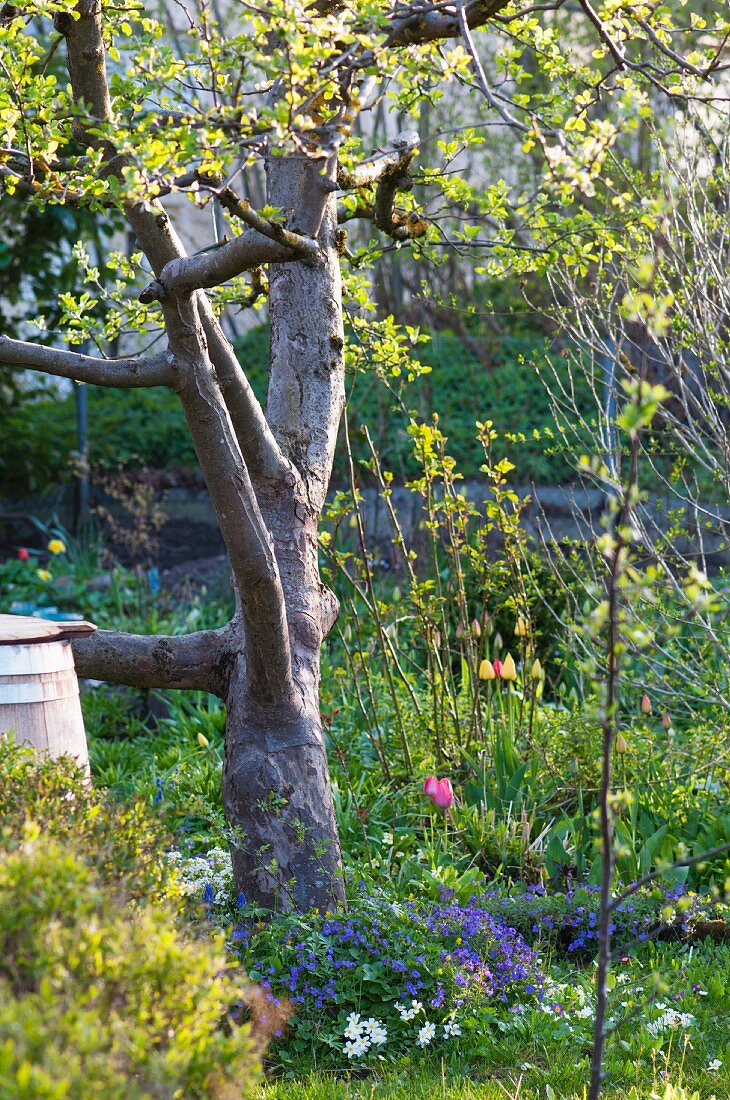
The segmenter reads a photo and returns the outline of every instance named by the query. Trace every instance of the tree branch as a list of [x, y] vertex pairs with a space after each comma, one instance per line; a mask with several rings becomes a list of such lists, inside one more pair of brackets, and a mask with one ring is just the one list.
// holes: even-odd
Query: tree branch
[[76, 669], [80, 677], [149, 688], [167, 688], [204, 690], [225, 698], [231, 656], [235, 647], [235, 631], [231, 624], [219, 630], [202, 631], [181, 636], [145, 636], [122, 632], [100, 630], [87, 637], [73, 639], [72, 644]]
[[395, 197], [398, 191], [402, 189], [403, 180], [393, 175], [383, 178], [378, 185], [373, 210], [373, 223], [383, 232], [395, 240], [403, 241], [424, 236], [428, 231], [429, 223], [423, 214], [415, 210], [409, 212], [395, 206]]
[[463, 38], [472, 61], [472, 65], [476, 74], [479, 85], [489, 105], [496, 110], [506, 124], [526, 133], [529, 128], [514, 117], [493, 93], [488, 81], [469, 27], [467, 17], [467, 6], [464, 0], [459, 0], [459, 22]]
[[182, 254], [170, 259], [139, 297], [145, 303], [156, 300], [163, 302], [175, 291], [186, 292], [217, 286], [247, 271], [267, 263], [282, 263], [305, 260], [316, 262], [320, 256], [316, 240], [323, 219], [328, 195], [337, 188], [331, 178], [331, 158], [303, 156], [295, 158], [304, 161], [303, 184], [293, 203], [285, 212], [291, 228], [267, 219], [252, 208], [248, 202], [239, 198], [229, 186], [217, 187], [203, 177], [195, 177], [218, 196], [224, 207], [251, 227], [239, 237], [213, 245], [189, 257]]
[[266, 263], [283, 262], [306, 259], [314, 260], [318, 253], [316, 241], [282, 230], [287, 241], [274, 241], [255, 230], [249, 230], [238, 237], [192, 255], [172, 260], [164, 267], [159, 277], [147, 286], [139, 296], [140, 303], [149, 303], [156, 300], [163, 302], [175, 292], [189, 293], [195, 290], [218, 286], [246, 271]]
[[363, 202], [352, 214], [345, 214], [337, 220], [341, 222], [356, 218], [364, 218], [371, 221], [383, 232], [395, 240], [402, 241], [423, 236], [428, 231], [429, 221], [417, 211], [407, 212], [394, 206], [395, 196], [400, 191], [412, 190], [409, 168], [418, 151], [420, 138], [417, 132], [408, 131], [396, 136], [384, 148], [352, 169], [339, 168], [337, 178], [341, 190], [357, 189], [377, 184], [375, 203]]
[[627, 67], [628, 62], [624, 52], [613, 40], [607, 31], [599, 15], [597, 14], [588, 0], [579, 0], [579, 4], [582, 9], [596, 29], [601, 39], [604, 43], [614, 59], [617, 65], [621, 69]]
[[278, 703], [292, 698], [293, 686], [289, 634], [283, 590], [271, 536], [262, 517], [247, 466], [241, 454], [224, 400], [207, 353], [198, 352], [200, 326], [195, 296], [185, 299], [176, 298], [181, 320], [179, 347], [172, 347], [176, 354], [189, 356], [188, 369], [182, 372], [183, 380], [177, 391], [180, 398], [201, 468], [210, 492], [240, 598], [245, 631], [246, 676], [248, 686], [259, 698]]
[[0, 336], [0, 362], [17, 368], [41, 371], [51, 375], [107, 387], [128, 388], [137, 388], [174, 385], [174, 374], [171, 355], [161, 355], [144, 359], [125, 358], [108, 360], [85, 355], [67, 350], [54, 348]]
[[637, 893], [644, 887], [663, 877], [671, 870], [693, 866], [730, 852], [730, 841], [704, 851], [698, 854], [675, 861], [668, 866], [654, 871], [645, 875], [612, 899], [608, 906], [610, 912], [615, 911], [626, 900]]
[[[201, 294], [196, 301], [211, 355], [231, 398], [236, 431], [245, 463], [249, 463], [254, 476], [285, 476], [289, 469], [267, 424], [262, 410], [215, 318], [207, 298]], [[70, 76], [75, 101], [88, 106], [94, 116], [109, 122], [112, 117], [104, 64], [103, 32], [99, 7], [95, 0], [79, 0], [77, 8], [80, 17], [58, 16], [57, 24], [67, 43]], [[200, 257], [186, 261], [184, 248], [163, 208], [157, 202], [150, 208], [138, 203], [128, 203], [125, 210], [127, 218], [158, 279], [169, 264], [200, 263]], [[299, 253], [251, 232], [247, 237], [254, 238], [270, 249], [284, 249], [286, 260]], [[300, 246], [300, 237], [282, 228], [280, 237], [287, 245]], [[247, 243], [238, 237], [229, 251], [235, 257]], [[82, 144], [93, 145], [96, 139], [85, 131], [78, 136]], [[109, 145], [104, 147], [110, 159], [116, 154], [114, 148]], [[269, 222], [255, 214], [270, 229]], [[80, 380], [87, 380], [80, 374], [76, 374]]]
[[[207, 296], [202, 291], [195, 294], [195, 301], [208, 345], [208, 352], [213, 363], [223, 395], [229, 410], [242, 456], [255, 484], [260, 477], [274, 481], [288, 480], [291, 470], [267, 422], [262, 409], [230, 344], [221, 330]], [[149, 209], [136, 205], [127, 209], [127, 216], [141, 247], [147, 256], [155, 273], [158, 277], [168, 263], [185, 255], [184, 249], [166, 213], [159, 207]]]
[[229, 342], [224, 335], [205, 296], [201, 293], [197, 297], [201, 314], [209, 351], [223, 398], [228, 409], [241, 453], [255, 486], [264, 481], [293, 486], [298, 476], [291, 463], [287, 461], [277, 443], [245, 373]]
[[[75, 102], [84, 104], [92, 116], [92, 120], [111, 121], [111, 104], [105, 69], [105, 55], [100, 0], [78, 0], [75, 11], [75, 17], [68, 12], [58, 13], [55, 17], [55, 25], [66, 41], [67, 65]], [[98, 140], [88, 134], [88, 120], [81, 119], [74, 126], [75, 136], [84, 145], [98, 144]]]
[[337, 181], [341, 190], [353, 190], [376, 183], [384, 176], [394, 175], [405, 178], [409, 167], [419, 148], [420, 138], [417, 131], [405, 131], [394, 138], [382, 149], [351, 169], [339, 166], [337, 172]]
[[[426, 11], [421, 6], [396, 8], [391, 25], [391, 29], [386, 41], [387, 46], [419, 44], [442, 39], [459, 37], [462, 32], [458, 9], [455, 4], [450, 3], [436, 6]], [[465, 18], [469, 28], [474, 29], [482, 26], [504, 9], [510, 5], [511, 0], [473, 0], [465, 5]]]

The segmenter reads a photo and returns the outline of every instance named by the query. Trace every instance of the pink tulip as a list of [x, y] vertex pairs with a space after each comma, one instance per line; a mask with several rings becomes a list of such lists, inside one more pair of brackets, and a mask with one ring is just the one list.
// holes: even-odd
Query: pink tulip
[[436, 793], [438, 786], [438, 779], [434, 776], [430, 776], [426, 778], [423, 787], [423, 793], [430, 798], [435, 798]]
[[651, 713], [652, 708], [650, 699], [648, 695], [644, 694], [641, 700], [641, 710], [643, 714], [647, 715]]
[[446, 777], [438, 781], [436, 790], [433, 796], [434, 802], [439, 808], [444, 810], [449, 808], [454, 802], [454, 793], [450, 779]]
[[492, 666], [497, 677], [501, 677], [503, 665], [503, 661], [496, 659], [492, 662]]
[[27, 548], [22, 547], [18, 549], [17, 554], [18, 559], [22, 561], [28, 561], [30, 556]]
[[668, 713], [665, 713], [662, 718], [662, 724], [665, 729], [670, 728], [671, 724], [671, 719]]

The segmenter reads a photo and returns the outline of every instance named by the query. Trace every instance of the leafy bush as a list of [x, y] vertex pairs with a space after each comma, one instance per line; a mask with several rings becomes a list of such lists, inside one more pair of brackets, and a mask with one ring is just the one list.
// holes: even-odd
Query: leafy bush
[[178, 929], [179, 909], [171, 900], [176, 891], [162, 854], [164, 840], [157, 822], [139, 805], [112, 807], [87, 787], [84, 776], [69, 761], [49, 762], [0, 738], [0, 853], [0, 1096], [23, 1100], [80, 1099], [91, 1095], [148, 1100], [187, 1096], [231, 1100], [244, 1094], [257, 1075], [257, 1060], [253, 1042], [233, 1018], [247, 991], [218, 938], [191, 938]]

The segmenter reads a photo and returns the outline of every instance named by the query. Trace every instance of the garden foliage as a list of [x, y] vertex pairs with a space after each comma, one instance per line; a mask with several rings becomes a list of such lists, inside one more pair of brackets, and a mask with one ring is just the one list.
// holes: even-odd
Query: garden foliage
[[242, 975], [224, 951], [220, 938], [194, 938], [182, 929], [175, 893], [163, 856], [164, 833], [141, 803], [114, 807], [90, 790], [85, 778], [69, 761], [45, 762], [7, 738], [0, 739], [0, 895], [0, 1096], [9, 1100], [80, 1100], [89, 1096], [159, 1100], [181, 1096], [223, 1099], [242, 1096], [256, 1079], [258, 1059], [246, 1028], [234, 1024], [233, 1013], [248, 991]]

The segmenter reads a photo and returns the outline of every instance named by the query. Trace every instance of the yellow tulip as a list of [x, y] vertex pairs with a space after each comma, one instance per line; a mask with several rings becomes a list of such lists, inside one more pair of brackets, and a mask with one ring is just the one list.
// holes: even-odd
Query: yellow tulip
[[519, 617], [516, 622], [514, 632], [517, 637], [526, 637], [529, 632], [529, 625], [527, 620], [523, 617]]
[[621, 733], [618, 733], [616, 740], [616, 751], [621, 754], [625, 754], [628, 750], [629, 745]]
[[496, 678], [496, 674], [491, 662], [487, 659], [483, 659], [480, 664], [479, 669], [479, 679], [483, 681], [490, 681]]
[[535, 659], [531, 669], [531, 678], [534, 680], [539, 680], [542, 675], [542, 667], [539, 659]]
[[43, 582], [49, 582], [52, 580], [52, 576], [51, 572], [45, 569], [39, 569], [36, 571], [39, 579]]
[[54, 555], [62, 554], [66, 552], [66, 547], [62, 539], [54, 538], [48, 544], [47, 550]]
[[508, 653], [503, 662], [501, 674], [502, 679], [508, 681], [515, 681], [517, 678], [517, 672], [515, 662], [510, 653]]
[[209, 748], [209, 741], [202, 732], [198, 732], [197, 738], [199, 745], [203, 748]]

